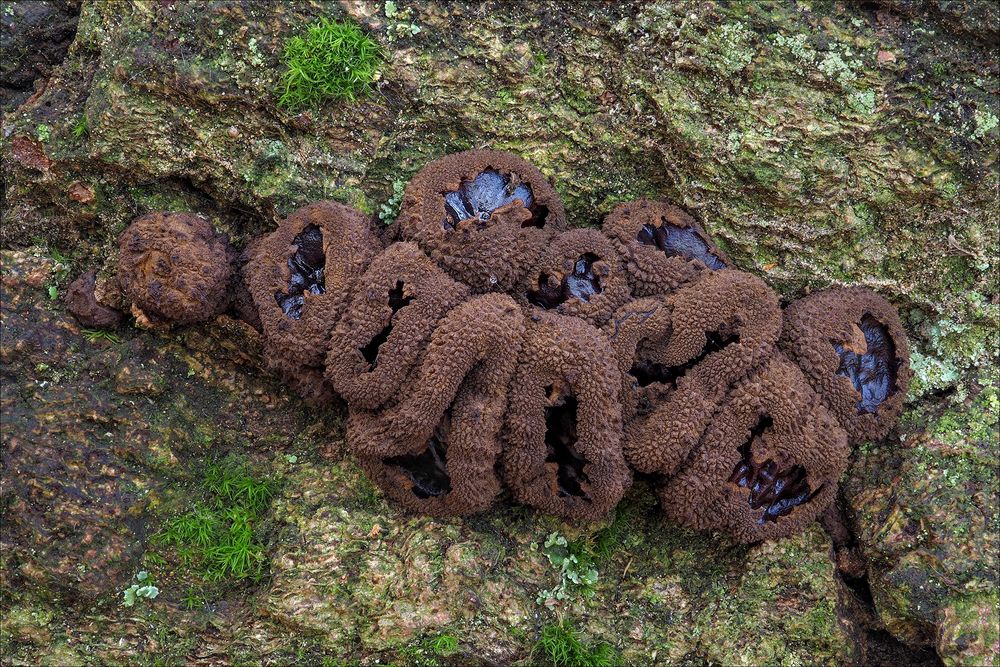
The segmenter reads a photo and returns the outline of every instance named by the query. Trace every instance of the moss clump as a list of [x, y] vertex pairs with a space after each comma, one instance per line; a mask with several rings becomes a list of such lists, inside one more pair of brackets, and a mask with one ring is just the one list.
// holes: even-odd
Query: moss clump
[[243, 579], [260, 575], [264, 561], [263, 546], [256, 537], [255, 526], [268, 506], [275, 489], [272, 479], [256, 479], [245, 466], [235, 459], [226, 459], [221, 462], [209, 465], [205, 472], [203, 483], [207, 498], [203, 501], [197, 501], [189, 511], [174, 517], [152, 538], [155, 543], [174, 547], [182, 564], [194, 562], [199, 566], [205, 579], [218, 581], [229, 578]]
[[282, 91], [278, 103], [291, 111], [296, 111], [306, 107], [314, 107], [327, 98], [353, 100], [369, 91], [382, 59], [382, 48], [363, 32], [357, 24], [320, 19], [309, 25], [306, 36], [293, 36], [286, 41], [283, 60], [287, 67], [281, 82]]
[[535, 647], [535, 652], [543, 655], [547, 661], [556, 667], [609, 667], [620, 663], [618, 654], [613, 646], [605, 642], [599, 642], [589, 646], [581, 641], [575, 628], [567, 621], [545, 626]]

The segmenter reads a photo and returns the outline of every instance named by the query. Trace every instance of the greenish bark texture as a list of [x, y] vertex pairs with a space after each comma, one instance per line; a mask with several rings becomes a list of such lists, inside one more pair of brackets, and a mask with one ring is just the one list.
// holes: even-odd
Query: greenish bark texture
[[[299, 662], [303, 664], [552, 664], [536, 643], [544, 626], [563, 622], [589, 647], [605, 641], [622, 664], [799, 664], [906, 661], [914, 664], [987, 665], [999, 660], [998, 346], [1000, 11], [992, 0], [947, 0], [584, 3], [430, 2], [115, 2], [4, 3], [2, 166], [3, 454], [0, 653], [3, 664]], [[127, 329], [110, 338], [82, 331], [60, 306], [66, 283], [87, 268], [112, 266], [120, 233], [135, 216], [154, 210], [193, 210], [241, 246], [302, 204], [337, 199], [391, 221], [401, 185], [436, 156], [478, 146], [514, 151], [538, 166], [554, 183], [575, 226], [597, 225], [615, 203], [644, 196], [670, 200], [694, 214], [740, 268], [761, 276], [789, 300], [830, 285], [867, 285], [898, 306], [913, 347], [914, 377], [903, 422], [887, 441], [859, 447], [842, 482], [838, 516], [782, 542], [741, 547], [718, 535], [690, 533], [662, 520], [646, 482], [639, 482], [607, 524], [573, 527], [502, 500], [491, 512], [458, 521], [406, 516], [386, 503], [344, 452], [340, 413], [309, 410], [263, 371], [256, 340], [231, 318], [164, 334]], [[263, 548], [256, 577], [208, 581], [192, 556], [153, 537], [201, 494], [200, 470], [223, 456], [238, 457], [277, 482], [275, 496], [253, 529]], [[357, 22], [386, 52], [371, 95], [291, 113], [279, 106], [283, 43], [320, 17]], [[121, 595], [146, 570], [161, 593], [125, 608]], [[567, 567], [556, 532], [579, 562]]]

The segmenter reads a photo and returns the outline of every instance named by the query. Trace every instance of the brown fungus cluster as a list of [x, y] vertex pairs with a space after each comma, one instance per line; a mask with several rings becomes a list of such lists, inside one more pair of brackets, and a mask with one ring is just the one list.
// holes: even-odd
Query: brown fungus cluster
[[382, 249], [380, 240], [370, 219], [354, 209], [334, 202], [322, 201], [303, 207], [281, 222], [277, 229], [254, 245], [244, 267], [244, 280], [253, 302], [264, 336], [268, 365], [302, 395], [317, 402], [328, 400], [333, 394], [324, 379], [326, 350], [330, 334], [347, 304], [355, 283]]
[[[516, 500], [566, 518], [597, 519], [614, 507], [632, 483], [633, 471], [652, 475], [665, 515], [693, 528], [723, 531], [744, 542], [788, 536], [816, 518], [830, 506], [853, 443], [886, 436], [899, 416], [909, 374], [907, 342], [894, 307], [865, 289], [835, 289], [813, 294], [782, 309], [776, 294], [759, 278], [737, 270], [692, 217], [673, 205], [645, 200], [619, 204], [599, 229], [567, 229], [563, 204], [538, 169], [508, 153], [480, 150], [451, 155], [426, 165], [407, 186], [397, 225], [379, 236], [369, 218], [343, 205], [322, 201], [296, 211], [267, 236], [252, 242], [238, 259], [232, 308], [263, 331], [269, 364], [301, 393], [321, 404], [339, 394], [348, 404], [347, 442], [365, 471], [390, 499], [413, 512], [457, 516], [487, 509], [505, 486]], [[168, 213], [129, 231], [119, 275], [135, 305], [169, 322], [194, 321], [184, 308], [167, 311], [160, 304], [197, 303], [198, 320], [226, 305], [217, 285], [228, 284], [232, 253], [203, 228], [180, 234]], [[143, 261], [139, 253], [166, 253], [165, 233], [195, 241], [191, 258], [170, 254]]]
[[425, 166], [407, 186], [397, 223], [403, 238], [414, 242], [454, 278], [465, 283], [475, 292], [510, 291], [525, 272], [534, 266], [553, 234], [565, 230], [565, 208], [551, 185], [538, 169], [518, 157], [508, 153], [489, 150], [473, 150], [447, 156]]
[[118, 280], [124, 296], [131, 304], [131, 311], [140, 325], [152, 327], [171, 324], [189, 324], [209, 319], [225, 310], [229, 301], [232, 251], [225, 239], [216, 233], [207, 221], [197, 216], [184, 213], [151, 213], [135, 220], [121, 235]]

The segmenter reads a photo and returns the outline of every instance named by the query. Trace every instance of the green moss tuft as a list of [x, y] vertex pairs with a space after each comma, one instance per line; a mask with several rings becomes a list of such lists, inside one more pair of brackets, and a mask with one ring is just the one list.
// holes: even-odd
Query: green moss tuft
[[201, 569], [203, 577], [208, 580], [243, 579], [260, 575], [264, 560], [263, 547], [255, 535], [255, 525], [268, 506], [275, 490], [274, 482], [269, 479], [255, 479], [241, 462], [230, 458], [208, 466], [204, 474], [203, 486], [208, 496], [205, 502], [196, 502], [190, 510], [171, 519], [153, 538], [153, 543], [174, 547], [181, 564], [196, 563]]
[[587, 646], [581, 641], [575, 628], [568, 621], [544, 626], [534, 651], [541, 654], [556, 667], [609, 667], [620, 663], [619, 655], [613, 646], [605, 642], [600, 642]]
[[321, 18], [309, 26], [306, 36], [293, 36], [285, 42], [284, 59], [287, 69], [282, 78], [282, 90], [278, 103], [291, 111], [317, 106], [323, 101], [330, 98], [352, 101], [369, 92], [382, 60], [382, 51], [379, 45], [364, 33], [358, 25]]

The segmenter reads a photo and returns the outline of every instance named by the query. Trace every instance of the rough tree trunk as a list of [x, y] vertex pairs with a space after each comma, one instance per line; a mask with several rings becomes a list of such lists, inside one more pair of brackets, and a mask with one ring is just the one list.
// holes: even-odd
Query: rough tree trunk
[[[41, 656], [56, 664], [163, 658], [178, 662], [341, 658], [443, 664], [530, 662], [539, 630], [557, 617], [538, 593], [560, 583], [544, 543], [551, 532], [592, 547], [599, 576], [591, 598], [575, 587], [553, 606], [587, 643], [609, 642], [628, 664], [657, 661], [735, 664], [902, 661], [982, 665], [998, 659], [997, 551], [1000, 546], [997, 417], [998, 224], [998, 8], [993, 2], [647, 2], [631, 4], [458, 2], [393, 2], [85, 2], [3, 4], [3, 377], [2, 596], [4, 665]], [[614, 203], [642, 196], [670, 199], [692, 211], [740, 267], [763, 277], [789, 299], [830, 284], [869, 285], [899, 306], [916, 352], [909, 407], [898, 434], [859, 449], [843, 482], [839, 515], [790, 540], [747, 547], [679, 529], [661, 520], [645, 485], [632, 490], [610, 527], [573, 528], [506, 502], [484, 516], [448, 521], [406, 517], [384, 503], [343, 451], [338, 413], [311, 412], [261, 370], [259, 356], [230, 319], [165, 335], [126, 330], [117, 341], [83, 334], [58, 304], [68, 278], [112, 259], [117, 236], [136, 214], [165, 209], [201, 212], [239, 246], [300, 205], [328, 197], [392, 217], [394, 186], [439, 155], [481, 145], [518, 152], [552, 178], [574, 225], [597, 225]], [[283, 483], [257, 527], [265, 560], [260, 580], [219, 584], [168, 559], [151, 535], [188, 505], [202, 467], [225, 452], [240, 454]], [[277, 106], [283, 42], [320, 15], [360, 22], [387, 51], [375, 94], [354, 104], [333, 102], [295, 116]], [[154, 602], [122, 608], [121, 595], [139, 570], [150, 570], [162, 592]], [[433, 642], [450, 634], [457, 648]]]

